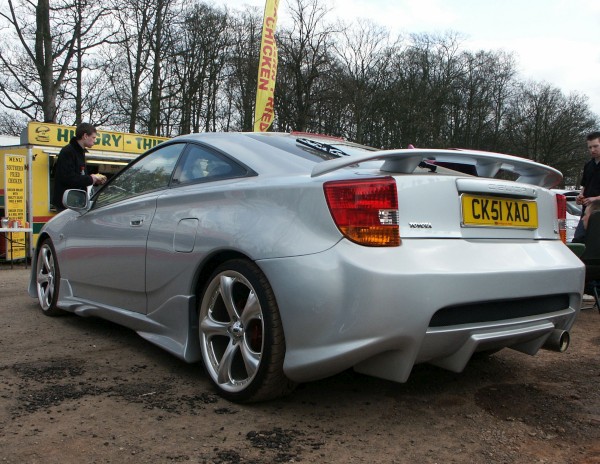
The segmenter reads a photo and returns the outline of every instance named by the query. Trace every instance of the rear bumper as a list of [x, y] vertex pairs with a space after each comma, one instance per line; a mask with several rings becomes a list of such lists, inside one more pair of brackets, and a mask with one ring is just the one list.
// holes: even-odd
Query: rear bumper
[[[304, 256], [258, 261], [274, 290], [280, 310], [286, 338], [285, 372], [294, 381], [306, 381], [326, 377], [351, 367], [368, 374], [401, 382], [406, 381], [414, 364], [427, 361], [455, 371], [462, 370], [475, 350], [511, 347], [534, 355], [554, 329], [570, 330], [579, 309], [585, 272], [582, 262], [560, 241], [519, 241], [499, 243], [493, 240], [415, 240], [404, 240], [399, 248], [366, 248], [344, 241], [322, 253]], [[466, 306], [477, 312], [477, 303], [499, 301], [543, 301], [547, 295], [556, 295], [562, 306], [520, 313], [512, 311], [507, 319], [488, 311], [484, 321], [474, 317], [452, 323], [452, 308]], [[447, 313], [442, 326], [430, 324], [432, 316], [444, 308]]]

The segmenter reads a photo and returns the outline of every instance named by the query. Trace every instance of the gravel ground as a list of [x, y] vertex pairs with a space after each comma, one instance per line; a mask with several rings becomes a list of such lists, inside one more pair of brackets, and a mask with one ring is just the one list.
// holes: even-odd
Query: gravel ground
[[29, 269], [0, 265], [0, 463], [167, 463], [178, 462], [228, 464], [263, 463], [600, 463], [600, 315], [596, 309], [583, 309], [573, 329], [571, 346], [565, 354], [543, 351], [532, 357], [506, 349], [486, 359], [474, 359], [460, 375], [426, 365], [416, 366], [407, 384], [398, 384], [347, 372], [325, 380], [301, 385], [292, 395], [273, 402], [240, 406], [217, 397], [201, 366], [186, 364], [140, 338], [134, 331], [97, 319], [72, 316], [46, 318], [26, 292]]

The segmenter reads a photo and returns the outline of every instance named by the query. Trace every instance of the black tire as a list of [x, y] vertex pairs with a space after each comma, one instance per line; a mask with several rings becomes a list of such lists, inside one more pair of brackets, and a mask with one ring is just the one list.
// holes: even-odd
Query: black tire
[[262, 272], [254, 263], [239, 259], [229, 261], [217, 267], [208, 280], [201, 294], [199, 306], [199, 335], [204, 365], [211, 380], [224, 398], [237, 402], [244, 402], [268, 400], [288, 394], [295, 388], [295, 384], [286, 377], [283, 371], [283, 364], [285, 353], [285, 340], [278, 308], [271, 286]]
[[52, 317], [64, 315], [66, 313], [57, 307], [60, 279], [60, 272], [56, 255], [55, 249], [50, 238], [48, 238], [43, 241], [38, 249], [36, 268], [36, 286], [39, 303], [43, 313], [48, 316]]

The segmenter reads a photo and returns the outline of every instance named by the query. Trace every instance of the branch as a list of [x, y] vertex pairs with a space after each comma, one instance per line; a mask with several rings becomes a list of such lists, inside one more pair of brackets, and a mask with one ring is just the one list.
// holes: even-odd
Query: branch
[[13, 5], [12, 0], [7, 0], [10, 8], [11, 18], [10, 18], [3, 13], [0, 13], [0, 15], [9, 21], [13, 25], [21, 43], [30, 59], [35, 63], [35, 57], [28, 45], [24, 37], [21, 29], [18, 24]]

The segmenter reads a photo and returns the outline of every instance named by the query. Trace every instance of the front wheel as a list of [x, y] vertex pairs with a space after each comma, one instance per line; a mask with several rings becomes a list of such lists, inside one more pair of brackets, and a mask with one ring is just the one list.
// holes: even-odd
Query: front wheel
[[214, 271], [202, 293], [199, 310], [199, 335], [204, 364], [212, 381], [224, 397], [233, 401], [257, 401], [275, 398], [291, 392], [296, 385], [283, 374], [283, 363], [285, 352], [285, 340], [279, 312], [273, 292], [265, 276], [254, 263], [244, 260], [232, 260], [221, 265]]
[[36, 283], [38, 299], [41, 308], [44, 314], [50, 316], [58, 316], [65, 313], [57, 307], [59, 285], [60, 281], [60, 273], [54, 247], [51, 240], [48, 238], [42, 242], [38, 251], [36, 269]]

